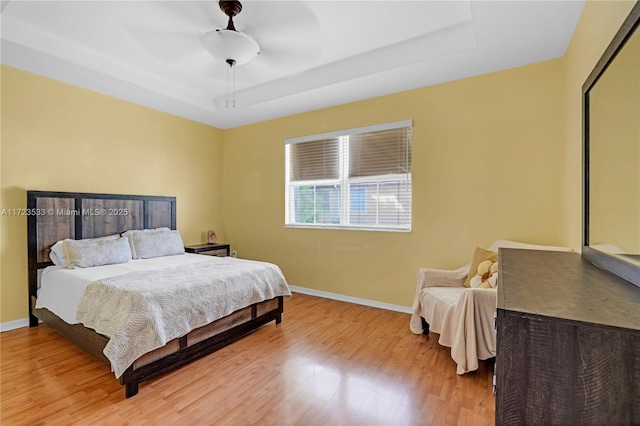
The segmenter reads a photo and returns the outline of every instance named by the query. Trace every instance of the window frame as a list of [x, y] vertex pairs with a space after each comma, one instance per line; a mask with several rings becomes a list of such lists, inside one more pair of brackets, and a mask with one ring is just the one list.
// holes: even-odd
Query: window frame
[[[344, 146], [344, 138], [350, 135], [409, 128], [412, 133], [413, 127], [413, 119], [337, 131], [288, 139], [284, 140], [285, 160], [285, 228], [299, 228], [322, 229], [376, 231], [383, 232], [412, 232], [412, 222], [413, 188], [409, 188], [409, 223], [407, 227], [372, 224], [362, 225], [349, 223], [350, 209], [350, 184], [393, 182], [407, 182], [412, 186], [412, 170], [408, 173], [398, 173], [383, 175], [349, 177], [349, 165], [348, 150]], [[289, 152], [287, 146], [296, 143], [313, 142], [333, 138], [339, 138], [339, 179], [324, 179], [289, 182], [291, 170]], [[330, 223], [292, 223], [295, 219], [294, 188], [306, 186], [331, 186], [336, 184], [340, 190], [340, 224]], [[412, 154], [412, 134], [409, 143], [409, 153]], [[377, 216], [380, 205], [378, 201], [376, 211]], [[375, 222], [379, 222], [378, 215]]]

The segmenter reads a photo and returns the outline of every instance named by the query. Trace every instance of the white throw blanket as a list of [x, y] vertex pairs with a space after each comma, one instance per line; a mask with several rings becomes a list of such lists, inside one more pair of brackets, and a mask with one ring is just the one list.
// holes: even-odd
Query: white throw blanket
[[216, 262], [205, 262], [141, 272], [135, 272], [99, 280], [87, 286], [78, 308], [77, 319], [86, 326], [110, 338], [104, 351], [117, 378], [138, 358], [144, 354], [163, 346], [172, 339], [186, 335], [189, 331], [221, 318], [250, 305], [280, 296], [291, 296], [291, 292], [281, 271], [275, 264], [230, 258], [218, 258]]
[[465, 289], [461, 294], [459, 300], [447, 310], [443, 323], [443, 328], [438, 341], [441, 345], [451, 347], [451, 355], [457, 366], [457, 374], [464, 374], [478, 369], [479, 365], [478, 360], [485, 360], [496, 356], [496, 333], [493, 322], [493, 317], [496, 307], [496, 289]]

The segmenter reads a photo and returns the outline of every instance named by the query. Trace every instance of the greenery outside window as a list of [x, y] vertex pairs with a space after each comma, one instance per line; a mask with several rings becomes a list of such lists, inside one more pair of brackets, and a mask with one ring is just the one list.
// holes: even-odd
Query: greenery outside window
[[285, 140], [285, 227], [304, 227], [407, 231], [411, 231], [411, 140], [412, 120], [403, 121]]

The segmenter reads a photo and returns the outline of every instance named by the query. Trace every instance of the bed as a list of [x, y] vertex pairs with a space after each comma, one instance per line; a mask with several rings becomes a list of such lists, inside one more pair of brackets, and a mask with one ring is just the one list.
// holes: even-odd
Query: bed
[[[49, 254], [54, 243], [65, 239], [85, 241], [132, 231], [162, 228], [176, 235], [176, 198], [172, 197], [33, 191], [27, 191], [29, 304], [30, 326], [35, 327], [42, 321], [110, 367], [125, 389], [125, 397], [130, 398], [138, 393], [140, 383], [216, 351], [271, 321], [281, 322], [285, 298], [291, 294], [278, 267], [269, 263], [189, 254], [175, 254], [149, 259], [138, 259], [123, 263], [71, 269], [54, 265]], [[154, 295], [140, 303], [123, 304], [123, 299], [96, 299], [97, 305], [87, 305], [89, 299], [110, 290], [109, 296], [116, 294], [114, 287], [148, 289], [156, 285], [164, 291], [183, 291], [184, 295], [199, 294], [189, 301], [205, 318], [191, 319], [191, 313], [180, 315], [180, 311], [173, 311], [171, 318], [189, 319], [152, 332], [149, 343], [141, 349], [122, 339], [122, 332], [110, 330], [99, 321], [110, 311], [99, 312], [101, 306], [108, 306], [113, 310], [126, 310], [140, 317], [156, 318], [158, 310], [154, 302], [163, 298]], [[243, 299], [223, 304], [226, 293], [238, 292], [237, 282], [249, 283]], [[64, 307], [53, 298], [57, 292], [72, 306]], [[182, 283], [199, 287], [183, 290]], [[116, 236], [119, 243], [127, 238]], [[128, 322], [135, 325], [137, 318]]]

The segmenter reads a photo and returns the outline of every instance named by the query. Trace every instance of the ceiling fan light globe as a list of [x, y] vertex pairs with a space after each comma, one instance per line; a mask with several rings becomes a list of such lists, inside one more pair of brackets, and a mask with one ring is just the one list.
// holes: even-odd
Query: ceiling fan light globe
[[260, 48], [256, 41], [246, 34], [239, 31], [224, 29], [217, 29], [206, 33], [202, 36], [202, 40], [205, 47], [212, 56], [223, 61], [234, 60], [236, 65], [242, 65], [254, 59], [260, 52]]

